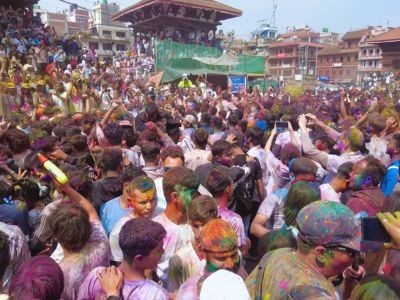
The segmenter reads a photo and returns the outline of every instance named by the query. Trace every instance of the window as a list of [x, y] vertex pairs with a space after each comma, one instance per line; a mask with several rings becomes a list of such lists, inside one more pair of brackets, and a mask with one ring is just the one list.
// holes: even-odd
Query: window
[[326, 57], [326, 63], [329, 63], [329, 57]]
[[350, 75], [351, 71], [352, 70], [348, 69], [346, 71], [346, 75]]
[[319, 63], [322, 64], [322, 58], [319, 58]]
[[104, 43], [103, 46], [103, 50], [112, 50], [112, 44], [110, 43]]
[[283, 76], [292, 76], [292, 71], [290, 70], [284, 70], [283, 72]]
[[95, 49], [95, 50], [99, 48], [99, 44], [95, 42], [89, 42], [89, 49]]
[[364, 56], [365, 55], [367, 54], [367, 50], [365, 48], [363, 51]]
[[336, 75], [336, 71], [334, 70], [332, 70], [332, 76], [335, 76]]
[[379, 56], [380, 52], [380, 49], [378, 49], [380, 48], [376, 49], [376, 54], [378, 54]]
[[117, 44], [116, 47], [117, 51], [125, 51], [125, 45], [123, 44]]
[[290, 54], [292, 53], [292, 48], [286, 48], [284, 49], [285, 53]]
[[370, 55], [373, 55], [374, 53], [374, 49], [370, 49], [369, 52]]
[[350, 62], [351, 61], [351, 57], [349, 55], [347, 58], [347, 62]]
[[340, 58], [341, 63], [342, 62], [343, 64], [344, 59], [342, 55]]
[[343, 74], [343, 70], [339, 70], [339, 75], [342, 76]]
[[102, 32], [104, 36], [111, 36], [111, 31], [103, 30]]
[[125, 32], [119, 32], [117, 30], [116, 34], [116, 37], [123, 38], [125, 38]]

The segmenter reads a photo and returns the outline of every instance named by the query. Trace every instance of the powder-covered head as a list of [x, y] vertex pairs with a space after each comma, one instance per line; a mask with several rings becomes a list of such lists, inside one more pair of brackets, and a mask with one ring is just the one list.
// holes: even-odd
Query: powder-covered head
[[280, 158], [283, 164], [288, 165], [291, 160], [296, 158], [301, 157], [301, 153], [297, 146], [296, 145], [291, 143], [288, 143], [284, 146], [283, 147], [281, 153]]
[[47, 256], [40, 255], [32, 258], [26, 261], [22, 264], [14, 275], [9, 288], [10, 299], [60, 299], [64, 286], [64, 278], [62, 270], [56, 262]]
[[360, 283], [353, 291], [350, 299], [355, 300], [379, 299], [383, 299], [392, 300], [400, 298], [400, 286], [398, 282], [393, 278], [388, 276], [380, 275], [371, 275], [373, 276], [368, 276], [362, 279]]
[[200, 233], [200, 245], [203, 251], [207, 252], [218, 253], [222, 254], [225, 253], [229, 254], [234, 251], [236, 251], [238, 246], [238, 242], [237, 235], [228, 222], [220, 219], [215, 219], [208, 222], [202, 229]]
[[358, 251], [360, 250], [360, 240], [359, 242], [360, 231], [359, 227], [356, 223], [353, 211], [346, 206], [342, 204], [330, 201], [316, 201], [303, 208], [299, 213], [296, 219], [297, 225], [300, 232], [300, 238], [305, 242], [316, 246], [320, 245], [328, 247], [341, 245]]
[[363, 134], [359, 129], [355, 128], [351, 128], [345, 132], [344, 135], [344, 139], [347, 140], [349, 149], [352, 151], [357, 151], [363, 146], [364, 142], [364, 138]]

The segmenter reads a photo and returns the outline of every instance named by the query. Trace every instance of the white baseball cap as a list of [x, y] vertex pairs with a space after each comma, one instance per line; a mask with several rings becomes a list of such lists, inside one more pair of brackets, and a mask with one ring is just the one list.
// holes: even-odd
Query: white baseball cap
[[200, 293], [200, 300], [223, 300], [227, 299], [232, 300], [250, 300], [250, 296], [245, 284], [242, 278], [238, 275], [232, 272], [222, 269], [213, 273], [206, 278], [203, 283]]

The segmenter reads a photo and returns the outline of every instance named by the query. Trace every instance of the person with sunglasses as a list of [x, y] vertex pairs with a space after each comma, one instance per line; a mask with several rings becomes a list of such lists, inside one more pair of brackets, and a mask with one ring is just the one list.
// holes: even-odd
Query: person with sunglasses
[[298, 232], [297, 237], [297, 250], [289, 248], [282, 248], [267, 253], [246, 280], [246, 285], [249, 290], [251, 299], [264, 299], [269, 297], [272, 299], [341, 299], [330, 279], [340, 275], [350, 267], [360, 252], [359, 227], [356, 222], [352, 211], [343, 204], [331, 201], [317, 201], [309, 204], [300, 211], [296, 219]]

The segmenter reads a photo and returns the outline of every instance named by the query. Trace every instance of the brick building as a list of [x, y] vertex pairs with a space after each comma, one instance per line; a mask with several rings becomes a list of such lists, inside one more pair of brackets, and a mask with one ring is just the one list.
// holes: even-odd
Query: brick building
[[347, 83], [356, 82], [357, 78], [359, 51], [359, 42], [369, 36], [372, 28], [371, 27], [359, 30], [347, 32], [342, 38], [341, 44], [338, 46], [328, 46], [318, 52], [317, 75], [323, 77], [327, 77], [331, 83]]
[[277, 42], [269, 44], [268, 70], [270, 76], [283, 76], [284, 79], [295, 79], [296, 75], [311, 76], [315, 75], [317, 49], [322, 49], [323, 45], [312, 43], [306, 43], [298, 41], [289, 42]]
[[382, 70], [382, 51], [380, 47], [376, 44], [372, 44], [368, 41], [371, 39], [386, 32], [388, 29], [382, 27], [382, 26], [378, 26], [371, 30], [371, 35], [367, 38], [360, 39], [359, 48], [359, 61], [357, 79], [357, 83], [360, 83], [364, 81], [369, 81], [372, 76], [380, 74]]
[[382, 71], [389, 71], [389, 72], [400, 69], [400, 26], [399, 28], [395, 28], [388, 31], [382, 34], [375, 36], [368, 40], [369, 43], [374, 45], [379, 46], [382, 51], [381, 53], [382, 59]]
[[320, 33], [312, 32], [308, 26], [279, 35], [278, 41], [269, 44], [268, 71], [269, 75], [273, 76], [277, 76], [286, 80], [298, 79], [301, 80], [308, 76], [315, 76], [316, 66], [316, 59], [318, 51], [325, 46], [318, 43]]

